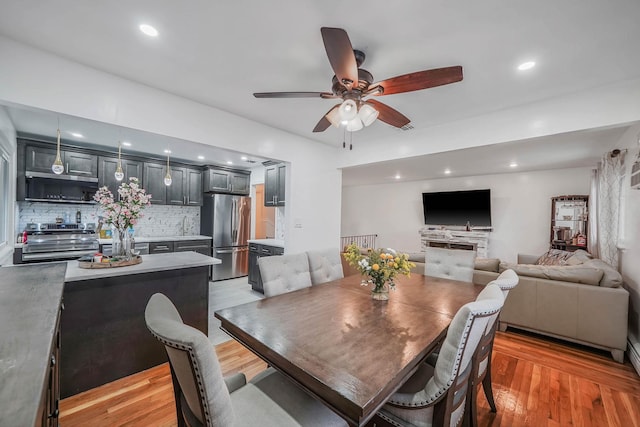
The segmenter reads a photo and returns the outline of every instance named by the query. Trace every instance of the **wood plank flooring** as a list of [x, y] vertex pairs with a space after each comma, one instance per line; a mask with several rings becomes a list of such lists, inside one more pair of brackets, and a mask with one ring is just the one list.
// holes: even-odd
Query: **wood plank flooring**
[[[493, 387], [498, 413], [491, 413], [481, 388], [478, 397], [479, 426], [487, 427], [549, 426], [640, 427], [640, 379], [629, 363], [619, 364], [606, 355], [585, 350], [540, 338], [511, 332], [498, 333], [495, 341], [492, 365]], [[66, 399], [62, 401], [60, 422], [64, 427], [85, 426], [177, 426], [169, 368], [165, 364]], [[225, 375], [243, 371], [250, 378], [267, 367], [262, 361], [235, 341], [228, 341], [215, 347]]]

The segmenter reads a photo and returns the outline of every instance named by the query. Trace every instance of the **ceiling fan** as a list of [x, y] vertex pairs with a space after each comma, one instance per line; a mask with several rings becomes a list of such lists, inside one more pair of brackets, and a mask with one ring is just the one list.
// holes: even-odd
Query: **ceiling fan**
[[364, 52], [353, 49], [345, 29], [337, 28], [321, 27], [321, 33], [329, 61], [335, 73], [332, 80], [331, 92], [268, 92], [254, 93], [255, 98], [296, 98], [319, 97], [325, 99], [342, 99], [340, 103], [335, 105], [322, 117], [312, 132], [322, 132], [332, 124], [337, 127], [344, 125], [348, 131], [357, 131], [379, 119], [392, 126], [400, 128], [410, 123], [409, 119], [401, 113], [385, 104], [368, 97], [394, 94], [415, 91], [457, 82], [463, 79], [462, 66], [456, 66], [420, 71], [394, 77], [374, 83], [373, 76], [370, 72], [360, 67], [366, 58]]

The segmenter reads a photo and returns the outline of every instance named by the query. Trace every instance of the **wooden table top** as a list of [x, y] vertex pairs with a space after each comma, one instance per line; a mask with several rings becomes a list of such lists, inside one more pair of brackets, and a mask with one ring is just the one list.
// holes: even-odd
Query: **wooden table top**
[[361, 277], [357, 275], [305, 289], [217, 311], [215, 315], [222, 323], [222, 328], [276, 369], [291, 378], [353, 425], [364, 425], [412, 373], [443, 337], [452, 318], [461, 306], [475, 299], [484, 286], [413, 274], [408, 278], [402, 275], [397, 282], [397, 291], [391, 291], [389, 301], [376, 301], [371, 298], [370, 288], [359, 286]]

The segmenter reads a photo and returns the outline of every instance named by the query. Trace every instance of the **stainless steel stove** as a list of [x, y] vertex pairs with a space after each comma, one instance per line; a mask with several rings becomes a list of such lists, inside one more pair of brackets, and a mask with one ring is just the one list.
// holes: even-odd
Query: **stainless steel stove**
[[99, 252], [99, 243], [95, 223], [28, 223], [25, 229], [27, 233], [27, 243], [22, 246], [22, 262], [47, 261], [52, 261], [78, 258], [82, 256]]

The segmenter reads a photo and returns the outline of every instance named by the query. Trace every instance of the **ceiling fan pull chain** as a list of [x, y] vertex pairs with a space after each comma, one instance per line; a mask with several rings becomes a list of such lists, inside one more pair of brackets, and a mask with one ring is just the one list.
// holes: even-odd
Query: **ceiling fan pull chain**
[[353, 146], [352, 143], [353, 136], [353, 132], [351, 132], [350, 135], [350, 144], [349, 148], [351, 152]]
[[346, 129], [347, 128], [343, 129], [343, 149], [346, 148]]

